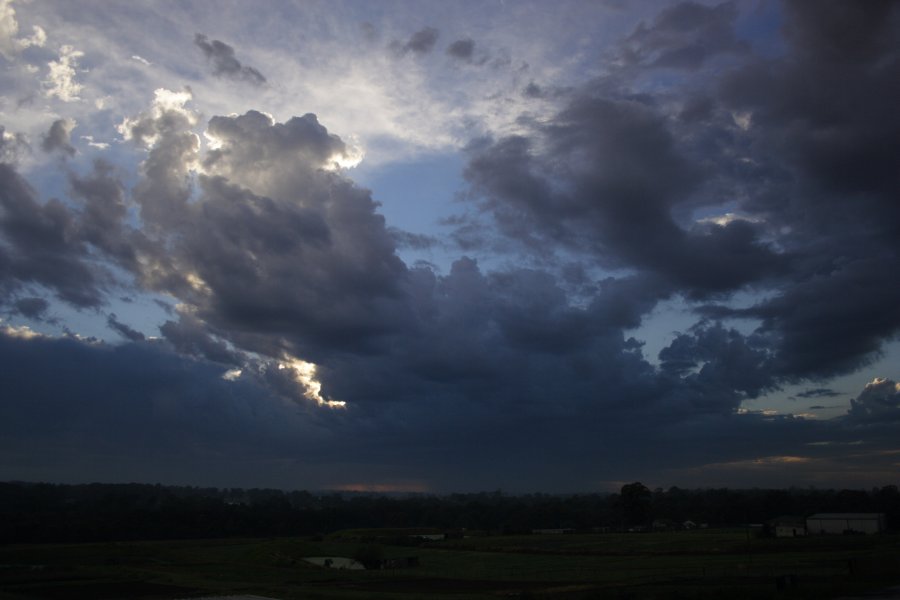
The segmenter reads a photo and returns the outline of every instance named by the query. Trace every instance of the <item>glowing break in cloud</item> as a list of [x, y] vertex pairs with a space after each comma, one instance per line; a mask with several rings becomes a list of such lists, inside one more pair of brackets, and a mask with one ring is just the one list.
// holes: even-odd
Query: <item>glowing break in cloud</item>
[[223, 380], [230, 381], [234, 381], [240, 378], [242, 374], [243, 370], [238, 368], [234, 368], [226, 371], [221, 377]]
[[0, 324], [0, 333], [9, 337], [28, 340], [32, 339], [45, 337], [43, 335], [31, 329], [25, 325], [19, 326]]
[[365, 151], [355, 136], [351, 135], [344, 139], [345, 147], [342, 151], [335, 154], [329, 159], [324, 167], [325, 170], [333, 171], [340, 169], [348, 169], [353, 168], [359, 165], [365, 157]]
[[315, 364], [291, 357], [286, 357], [285, 361], [278, 364], [279, 370], [290, 369], [293, 371], [293, 377], [298, 384], [303, 388], [303, 395], [308, 399], [314, 401], [317, 405], [332, 408], [344, 408], [347, 402], [335, 400], [328, 400], [321, 395], [321, 382], [316, 379], [316, 372], [317, 368]]

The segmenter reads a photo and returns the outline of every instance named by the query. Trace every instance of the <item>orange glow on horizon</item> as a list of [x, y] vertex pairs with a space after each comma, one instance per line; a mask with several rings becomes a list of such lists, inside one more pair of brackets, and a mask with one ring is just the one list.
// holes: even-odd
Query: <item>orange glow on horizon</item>
[[426, 483], [414, 481], [412, 482], [384, 483], [348, 483], [329, 486], [329, 488], [337, 491], [348, 492], [375, 493], [426, 493], [430, 491], [429, 487]]

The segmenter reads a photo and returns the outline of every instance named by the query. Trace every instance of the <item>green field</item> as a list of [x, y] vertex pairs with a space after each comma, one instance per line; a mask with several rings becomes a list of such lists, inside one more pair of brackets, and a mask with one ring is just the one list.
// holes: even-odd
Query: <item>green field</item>
[[[417, 556], [419, 567], [374, 571], [341, 571], [312, 566], [301, 559], [308, 556], [355, 556], [363, 545], [372, 548], [379, 538], [377, 530], [330, 536], [324, 540], [295, 538], [0, 546], [0, 599], [112, 599], [116, 598], [171, 599], [216, 594], [253, 594], [284, 599], [319, 599], [534, 598], [624, 598], [635, 599], [668, 598], [829, 598], [900, 584], [900, 539], [896, 536], [847, 536], [783, 539], [757, 539], [740, 530], [708, 530], [660, 533], [496, 536], [480, 535], [414, 545], [376, 545], [383, 558]], [[395, 540], [403, 533], [393, 530], [381, 537]], [[794, 585], [777, 586], [790, 574]]]

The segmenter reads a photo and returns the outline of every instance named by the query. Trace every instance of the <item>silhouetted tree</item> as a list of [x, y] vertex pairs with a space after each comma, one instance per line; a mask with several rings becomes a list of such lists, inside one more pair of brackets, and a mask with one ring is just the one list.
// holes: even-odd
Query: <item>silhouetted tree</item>
[[653, 496], [651, 491], [639, 481], [622, 486], [620, 493], [621, 503], [623, 514], [623, 519], [626, 527], [642, 526], [649, 523], [651, 516], [650, 509]]
[[383, 557], [383, 547], [377, 544], [366, 544], [366, 545], [359, 547], [355, 552], [352, 558], [359, 562], [368, 569], [376, 569], [380, 568]]

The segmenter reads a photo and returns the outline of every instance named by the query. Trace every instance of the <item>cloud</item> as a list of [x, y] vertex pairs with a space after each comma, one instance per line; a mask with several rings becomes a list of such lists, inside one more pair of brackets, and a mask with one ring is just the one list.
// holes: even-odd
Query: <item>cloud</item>
[[[898, 181], [892, 164], [900, 122], [882, 90], [890, 88], [897, 60], [888, 43], [898, 11], [883, 4], [869, 12], [835, 3], [812, 17], [801, 4], [789, 4], [785, 28], [790, 45], [783, 56], [761, 59], [744, 52], [731, 33], [737, 5], [702, 6], [685, 3], [662, 12], [651, 27], [641, 26], [631, 38], [655, 50], [639, 59], [644, 65], [684, 66], [697, 79], [667, 99], [639, 91], [645, 83], [630, 67], [570, 91], [562, 110], [517, 134], [471, 144], [467, 174], [478, 209], [521, 252], [548, 255], [548, 247], [589, 257], [597, 268], [636, 270], [666, 283], [661, 298], [677, 292], [692, 301], [719, 297], [725, 304], [698, 306], [698, 312], [710, 319], [740, 318], [759, 329], [747, 340], [771, 353], [757, 376], [773, 384], [831, 377], [869, 365], [900, 328], [897, 288], [886, 274], [897, 270], [898, 213], [893, 197]], [[709, 95], [697, 99], [695, 88], [710, 82], [700, 67], [712, 54], [679, 64], [673, 52], [705, 27], [717, 30], [709, 52], [732, 52], [735, 64], [711, 84]], [[738, 290], [769, 291], [747, 307], [725, 306]], [[828, 30], [846, 17], [853, 32], [832, 42]], [[673, 108], [669, 100], [683, 94]], [[847, 89], [839, 101], [836, 89]]]
[[[83, 210], [68, 217], [75, 238], [129, 271], [145, 289], [165, 293], [179, 300], [179, 317], [160, 327], [169, 348], [180, 356], [220, 364], [217, 374], [238, 368], [270, 397], [322, 404], [345, 402], [351, 423], [336, 432], [360, 441], [346, 453], [361, 452], [395, 460], [402, 445], [414, 444], [440, 453], [456, 447], [455, 432], [476, 420], [479, 445], [458, 458], [467, 461], [475, 451], [490, 454], [481, 481], [512, 453], [534, 444], [535, 436], [553, 436], [579, 422], [603, 428], [660, 410], [663, 420], [678, 420], [698, 411], [726, 415], [747, 392], [730, 390], [726, 382], [712, 376], [689, 382], [674, 374], [661, 381], [641, 355], [639, 343], [623, 335], [666, 291], [653, 277], [606, 281], [587, 306], [573, 306], [554, 275], [529, 268], [484, 273], [473, 259], [459, 259], [445, 277], [424, 266], [409, 269], [395, 255], [394, 237], [376, 211], [370, 194], [329, 168], [346, 147], [310, 114], [279, 123], [259, 112], [210, 119], [207, 129], [218, 145], [201, 158], [186, 97], [160, 91], [151, 109], [124, 124], [121, 131], [149, 149], [132, 196], [140, 208], [141, 230], [126, 227], [123, 189], [108, 166], [98, 162], [91, 174], [70, 179]], [[714, 384], [703, 403], [683, 399], [674, 390], [689, 384], [695, 395]], [[585, 428], [571, 442], [588, 453], [598, 452]], [[140, 333], [111, 316], [109, 327], [138, 342]], [[277, 369], [278, 364], [309, 365], [298, 378], [296, 369]], [[516, 468], [508, 475], [511, 482], [526, 476]], [[200, 169], [193, 188], [188, 173]]]
[[71, 173], [69, 177], [70, 192], [69, 202], [65, 203], [55, 198], [42, 203], [35, 190], [9, 165], [0, 163], [0, 187], [4, 192], [0, 197], [0, 236], [5, 242], [0, 251], [0, 302], [10, 301], [20, 292], [38, 285], [76, 308], [98, 307], [106, 303], [108, 291], [128, 285], [114, 273], [113, 264], [130, 272], [136, 269], [138, 252], [147, 251], [151, 244], [144, 235], [125, 224], [127, 213], [123, 186], [115, 176], [113, 167], [99, 159], [90, 171], [82, 175]]
[[[137, 255], [129, 267], [141, 283], [149, 289], [173, 295], [191, 310], [194, 331], [200, 323], [214, 339], [226, 340], [240, 349], [279, 358], [286, 353], [302, 359], [338, 348], [360, 350], [403, 323], [402, 283], [407, 269], [394, 253], [394, 243], [368, 191], [358, 188], [333, 168], [349, 151], [343, 141], [320, 125], [311, 113], [279, 124], [256, 110], [237, 116], [211, 118], [205, 133], [218, 142], [201, 160], [198, 138], [191, 130], [196, 120], [185, 104], [189, 98], [158, 90], [152, 109], [122, 124], [121, 130], [135, 141], [150, 145], [134, 195], [142, 221], [142, 238], [128, 245]], [[189, 347], [183, 334], [183, 329], [168, 324], [163, 332], [180, 347]], [[189, 174], [198, 170], [194, 188]]]
[[570, 88], [550, 87], [542, 86], [531, 80], [522, 90], [522, 95], [530, 99], [554, 99], [563, 97], [572, 91]]
[[422, 234], [418, 234], [394, 228], [389, 228], [388, 230], [398, 249], [401, 248], [409, 248], [417, 250], [423, 250], [431, 248], [439, 244], [439, 240], [434, 236]]
[[137, 342], [144, 341], [145, 337], [142, 333], [119, 321], [115, 313], [110, 313], [107, 317], [107, 325], [118, 334], [125, 339], [132, 342]]
[[851, 407], [848, 412], [848, 418], [854, 421], [873, 422], [892, 422], [900, 420], [900, 384], [886, 378], [875, 378], [872, 382], [867, 384], [862, 392], [857, 398], [851, 401]]
[[602, 89], [585, 86], [556, 117], [536, 126], [530, 136], [511, 136], [474, 145], [465, 175], [480, 197], [480, 208], [492, 216], [500, 232], [534, 249], [558, 245], [592, 253], [604, 267], [635, 267], [666, 276], [675, 287], [697, 296], [735, 289], [778, 272], [785, 260], [763, 240], [754, 224], [746, 220], [683, 229], [672, 216], [680, 204], [688, 204], [703, 181], [703, 171], [690, 160], [660, 114], [645, 103], [605, 96]]
[[75, 81], [77, 73], [76, 68], [78, 64], [78, 59], [84, 56], [83, 52], [76, 49], [70, 45], [62, 45], [59, 51], [59, 59], [48, 63], [49, 71], [47, 79], [44, 81], [45, 93], [48, 98], [56, 97], [65, 102], [72, 102], [82, 100], [78, 95], [83, 90], [83, 85]]
[[218, 40], [209, 41], [205, 35], [197, 33], [194, 40], [195, 45], [200, 48], [212, 65], [214, 75], [244, 81], [256, 85], [262, 85], [266, 83], [266, 78], [255, 68], [244, 65], [236, 58], [234, 48]]
[[412, 35], [406, 43], [393, 42], [392, 46], [397, 51], [403, 54], [411, 52], [420, 55], [424, 55], [430, 53], [436, 44], [439, 36], [439, 31], [432, 27], [425, 27]]
[[92, 164], [92, 170], [83, 175], [70, 174], [69, 179], [72, 198], [80, 203], [77, 238], [92, 246], [105, 258], [127, 270], [133, 271], [136, 265], [138, 252], [150, 243], [143, 234], [126, 224], [129, 211], [124, 186], [117, 177], [114, 167], [99, 158]]
[[475, 42], [469, 38], [463, 38], [455, 41], [447, 47], [447, 54], [457, 59], [469, 62], [472, 60], [474, 54]]
[[46, 41], [46, 33], [40, 26], [34, 26], [32, 36], [25, 38], [18, 37], [19, 27], [16, 17], [16, 12], [12, 5], [12, 0], [0, 0], [0, 54], [8, 61], [13, 61], [20, 51], [32, 46], [43, 47]]
[[891, 20], [896, 19], [897, 9], [888, 1], [873, 2], [863, 5], [852, 2], [835, 2], [820, 10], [815, 10], [801, 2], [792, 0], [784, 4], [788, 15], [785, 31], [787, 39], [802, 53], [805, 60], [816, 59], [828, 61], [868, 61], [892, 52], [892, 28], [897, 24]]
[[705, 62], [722, 53], [745, 53], [750, 49], [747, 43], [736, 39], [733, 29], [733, 23], [738, 14], [738, 5], [732, 1], [710, 6], [688, 1], [680, 3], [664, 10], [656, 16], [651, 26], [641, 23], [625, 42], [625, 58], [628, 63], [644, 66], [695, 70], [702, 66]]
[[882, 346], [900, 327], [900, 318], [896, 303], [900, 298], [897, 288], [885, 275], [896, 266], [894, 258], [881, 259], [858, 259], [828, 274], [809, 275], [807, 279], [786, 288], [781, 294], [750, 309], [747, 313], [763, 319], [763, 329], [779, 356], [774, 364], [781, 374], [788, 377], [826, 377], [833, 374], [851, 372], [871, 362]]
[[205, 323], [192, 315], [189, 310], [179, 315], [178, 321], [168, 321], [160, 326], [160, 331], [167, 341], [181, 354], [200, 358], [229, 365], [241, 365], [245, 359], [237, 352], [229, 348], [227, 344], [209, 331]]
[[[6, 431], [33, 433], [3, 440], [10, 455], [30, 457], [33, 468], [71, 474], [69, 452], [87, 438], [90, 456], [121, 456], [122, 472], [165, 473], [174, 462], [185, 478], [219, 464], [218, 482], [293, 471], [325, 484], [339, 472], [355, 483], [377, 476], [436, 482], [446, 488], [585, 489], [601, 478], [671, 477], [705, 464], [708, 486], [724, 473], [765, 475], [782, 465], [819, 478], [873, 461], [897, 439], [890, 380], [872, 382], [839, 420], [775, 413], [762, 397], [786, 383], [810, 384], [800, 397], [832, 396], [827, 379], [868, 366], [898, 333], [896, 157], [897, 117], [886, 95], [896, 63], [888, 24], [835, 3], [811, 17], [803, 6], [787, 5], [782, 53], [755, 58], [733, 34], [738, 5], [680, 4], [650, 18], [622, 43], [634, 60], [593, 71], [593, 80], [559, 83], [549, 68], [490, 64], [491, 74], [452, 66], [473, 56], [475, 44], [449, 45], [443, 71], [392, 58], [370, 40], [364, 70], [329, 61], [335, 74], [316, 83], [370, 90], [393, 109], [450, 73], [461, 95], [493, 97], [459, 112], [443, 80], [410, 121], [391, 111], [381, 131], [431, 147], [448, 147], [470, 138], [460, 212], [444, 221], [452, 235], [391, 228], [374, 194], [350, 179], [355, 150], [317, 115], [247, 109], [245, 97], [213, 112], [220, 99], [157, 88], [150, 106], [88, 114], [88, 103], [61, 107], [92, 131], [111, 140], [110, 114], [123, 114], [113, 163], [77, 155], [72, 165], [13, 167], [15, 155], [26, 156], [26, 137], [2, 133], [0, 176], [0, 293], [7, 315], [44, 321], [58, 301], [103, 316], [120, 345], [4, 327], [0, 348], [20, 401], [0, 406]], [[158, 339], [117, 315], [119, 298], [146, 294], [168, 310]], [[228, 45], [199, 35], [195, 41], [219, 76], [253, 80]], [[454, 241], [468, 253], [445, 265], [404, 264], [396, 250], [447, 250]], [[425, 29], [394, 49], [423, 56], [436, 47], [438, 31]], [[167, 54], [136, 46], [115, 55], [144, 77], [132, 52], [154, 57], [154, 69], [165, 73]], [[61, 117], [44, 140], [49, 150], [71, 148], [70, 131]], [[835, 38], [827, 32], [845, 17], [854, 33]], [[434, 122], [463, 123], [451, 141]], [[115, 474], [97, 459], [83, 477]], [[666, 320], [672, 306], [685, 307], [678, 327]], [[862, 440], [860, 455], [839, 460], [849, 444]], [[680, 69], [660, 80], [656, 67]], [[68, 82], [79, 72], [70, 53]], [[385, 114], [367, 107], [364, 122]], [[490, 80], [467, 88], [472, 75]]]
[[72, 121], [64, 119], [57, 119], [52, 124], [49, 131], [42, 140], [41, 147], [45, 152], [52, 152], [57, 149], [69, 156], [74, 156], [75, 152], [75, 148], [71, 145], [70, 135], [76, 124]]
[[[808, 389], [795, 395], [799, 398], [823, 398], [841, 396], [842, 394], [829, 388], [817, 388], [813, 389]], [[810, 408], [816, 408], [815, 406]]]
[[102, 150], [109, 149], [110, 144], [106, 142], [99, 142], [95, 141], [94, 137], [89, 135], [80, 136], [80, 139], [85, 140], [88, 144], [89, 147], [96, 148]]
[[[388, 362], [362, 369], [342, 387], [371, 398], [366, 402], [349, 403], [341, 415], [283, 401], [280, 392], [296, 388], [288, 369], [249, 367], [230, 377], [221, 365], [173, 353], [164, 343], [146, 342], [117, 345], [20, 333], [0, 330], [0, 357], [9, 368], [0, 373], [0, 382], [16, 401], [0, 404], [3, 447], [8, 456], [28, 457], [3, 471], [7, 477], [22, 477], [37, 472], [81, 480], [116, 480], [139, 473], [155, 481], [192, 483], [196, 485], [273, 485], [320, 488], [335, 483], [334, 466], [340, 464], [342, 477], [369, 482], [372, 474], [415, 477], [434, 489], [486, 489], [491, 480], [509, 490], [527, 491], [538, 480], [557, 489], [592, 489], [596, 479], [646, 471], [678, 473], [676, 481], [704, 485], [752, 470], [787, 462], [798, 467], [793, 475], [802, 480], [836, 468], [853, 469], [868, 461], [884, 462], [877, 448], [860, 447], [857, 458], [847, 457], [842, 444], [861, 434], [856, 425], [756, 414], [738, 415], [725, 410], [705, 414], [654, 401], [661, 388], [639, 384], [627, 361], [608, 365], [587, 362], [580, 369], [581, 383], [559, 377], [567, 368], [579, 368], [576, 361], [528, 360], [526, 355], [505, 352], [467, 374], [469, 390], [459, 390], [459, 376], [437, 366], [419, 372], [427, 379], [409, 379], [409, 370], [379, 372]], [[454, 294], [441, 309], [447, 325], [470, 327], [459, 317], [474, 318], [483, 326], [483, 314], [458, 302], [487, 282], [468, 263], [438, 285]], [[613, 465], [597, 458], [633, 445], [639, 438], [641, 453], [625, 453]], [[593, 341], [578, 354], [584, 360], [602, 348]], [[699, 464], [721, 466], [690, 474], [683, 470]], [[447, 366], [460, 363], [446, 347], [442, 353]], [[759, 438], [766, 435], [766, 452], [760, 453]], [[535, 313], [549, 304], [541, 300], [534, 304]], [[488, 358], [471, 341], [467, 348]], [[25, 451], [39, 441], [40, 451]], [[495, 335], [485, 331], [480, 342]], [[835, 443], [810, 445], [824, 439]], [[534, 385], [547, 396], [535, 395]], [[543, 286], [533, 281], [532, 292]], [[624, 356], [615, 350], [608, 357]]]
[[707, 402], [721, 403], [726, 398], [731, 398], [731, 410], [737, 410], [743, 400], [754, 398], [777, 387], [768, 363], [772, 360], [770, 352], [756, 340], [747, 337], [732, 329], [727, 329], [720, 324], [700, 327], [689, 334], [681, 334], [659, 353], [663, 374], [678, 374], [687, 386], [675, 394], [688, 392], [690, 402], [701, 405]]
[[49, 307], [49, 303], [45, 299], [37, 297], [27, 297], [18, 299], [14, 302], [13, 307], [16, 312], [28, 318], [36, 320], [42, 320]]
[[[133, 477], [138, 465], [155, 480], [191, 482], [205, 466], [218, 471], [216, 456], [230, 456], [231, 468], [243, 479], [266, 462], [289, 456], [295, 467], [304, 472], [301, 462], [316, 462], [323, 433], [316, 433], [315, 415], [307, 414], [268, 395], [251, 373], [233, 382], [221, 379], [222, 368], [202, 361], [187, 361], [158, 344], [146, 343], [113, 346], [67, 338], [13, 336], [0, 332], [0, 356], [7, 366], [0, 379], [11, 400], [0, 404], [3, 451], [22, 458], [17, 469], [5, 468], [4, 477], [16, 471], [21, 477], [32, 466], [52, 479], [111, 480]], [[39, 451], [26, 451], [24, 444], [38, 443]], [[220, 484], [228, 483], [230, 477], [222, 470]], [[303, 486], [300, 478], [293, 485]], [[264, 485], [274, 485], [270, 478]]]
[[40, 205], [33, 190], [9, 165], [0, 164], [0, 187], [4, 192], [0, 197], [0, 232], [7, 244], [0, 251], [0, 300], [26, 285], [39, 284], [52, 290], [63, 300], [79, 307], [97, 306], [102, 304], [105, 271], [91, 264], [88, 259], [88, 250], [78, 233], [78, 221], [63, 203], [55, 199]]
[[17, 163], [21, 156], [29, 152], [30, 147], [24, 134], [8, 132], [4, 126], [0, 124], [0, 163], [11, 164]]

